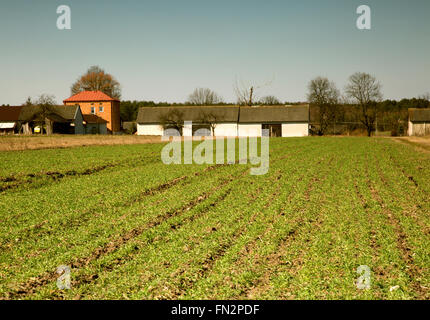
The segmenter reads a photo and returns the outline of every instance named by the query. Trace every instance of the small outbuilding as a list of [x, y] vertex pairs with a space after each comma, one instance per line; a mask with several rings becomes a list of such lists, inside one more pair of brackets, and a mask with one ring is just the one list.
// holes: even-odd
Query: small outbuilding
[[18, 132], [19, 128], [19, 117], [22, 107], [18, 106], [7, 106], [5, 107], [0, 107], [0, 134], [4, 135], [7, 134], [13, 134]]
[[83, 119], [81, 111], [79, 106], [75, 105], [76, 106], [50, 106], [46, 107], [36, 106], [23, 106], [19, 116], [19, 120], [21, 127], [20, 132], [26, 134], [39, 133], [43, 133], [43, 127], [47, 133], [70, 134], [84, 134]]
[[430, 108], [410, 108], [408, 110], [409, 114], [408, 131], [408, 136], [419, 136], [430, 135]]
[[96, 115], [92, 114], [83, 114], [83, 121], [85, 134], [106, 134], [108, 133], [107, 129], [107, 125], [108, 121]]

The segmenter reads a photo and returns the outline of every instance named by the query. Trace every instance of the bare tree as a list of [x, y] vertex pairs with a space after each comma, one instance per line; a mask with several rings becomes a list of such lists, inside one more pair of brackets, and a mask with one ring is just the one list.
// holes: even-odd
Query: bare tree
[[254, 95], [254, 86], [245, 84], [244, 82], [239, 82], [236, 78], [235, 86], [234, 84], [234, 89], [237, 100], [237, 104], [240, 105], [246, 105], [250, 106], [253, 105], [254, 99], [253, 101]]
[[419, 96], [419, 99], [424, 99], [422, 100], [430, 101], [430, 93], [428, 92], [426, 93], [425, 93]]
[[349, 84], [347, 85], [345, 90], [347, 95], [357, 103], [361, 110], [361, 121], [366, 128], [368, 137], [370, 137], [375, 128], [375, 122], [377, 114], [376, 105], [382, 98], [381, 85], [374, 76], [366, 73], [357, 72], [349, 78]]
[[196, 88], [193, 92], [193, 93], [189, 95], [188, 99], [188, 103], [198, 105], [212, 105], [217, 104], [222, 102], [222, 99], [218, 94], [211, 90], [207, 88]]
[[311, 80], [308, 86], [308, 102], [318, 107], [319, 111], [319, 124], [318, 135], [323, 135], [326, 131], [330, 123], [334, 122], [336, 114], [336, 107], [338, 103], [340, 94], [334, 82], [330, 82], [327, 78], [319, 77]]
[[159, 120], [161, 125], [165, 130], [169, 129], [173, 129], [177, 130], [182, 136], [182, 132], [184, 124], [184, 117], [183, 112], [177, 109], [173, 109], [161, 116]]
[[30, 106], [34, 105], [33, 101], [30, 96], [29, 96], [25, 102], [25, 103], [22, 104], [22, 106]]
[[[41, 94], [43, 95], [40, 95], [36, 102], [36, 105], [40, 107], [40, 111], [39, 115], [44, 122], [46, 127], [46, 134], [49, 135], [53, 133], [53, 122], [49, 119], [49, 115], [53, 113], [52, 106], [56, 105], [55, 96], [46, 94]], [[41, 127], [41, 133], [43, 133], [43, 124]]]
[[234, 84], [234, 89], [237, 100], [237, 104], [239, 105], [243, 105], [252, 106], [258, 99], [256, 95], [256, 90], [260, 89], [271, 84], [273, 81], [273, 79], [261, 85], [254, 85], [250, 83], [242, 81], [238, 81], [237, 77]]
[[265, 105], [280, 105], [282, 104], [279, 99], [272, 95], [267, 95], [269, 96], [262, 97], [259, 102], [260, 104]]
[[120, 99], [121, 95], [121, 91], [120, 84], [113, 76], [107, 73], [102, 69], [98, 66], [91, 66], [87, 71], [84, 75], [83, 75], [72, 85], [71, 90], [72, 95], [76, 94], [82, 91], [101, 91], [113, 98]]
[[204, 111], [200, 113], [200, 122], [203, 124], [205, 124], [209, 125], [211, 130], [212, 136], [215, 136], [215, 129], [220, 119], [220, 118], [224, 117], [222, 115], [218, 115], [213, 112]]

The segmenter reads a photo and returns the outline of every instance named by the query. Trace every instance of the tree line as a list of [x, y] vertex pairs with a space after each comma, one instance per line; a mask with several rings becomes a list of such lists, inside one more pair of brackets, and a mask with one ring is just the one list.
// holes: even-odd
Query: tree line
[[[382, 100], [382, 85], [374, 76], [367, 73], [357, 72], [350, 76], [342, 93], [336, 86], [334, 82], [325, 77], [317, 77], [309, 82], [308, 86], [307, 101], [310, 105], [311, 120], [311, 130], [313, 134], [320, 135], [342, 133], [346, 130], [364, 129], [368, 136], [379, 129], [386, 131], [391, 131], [392, 135], [402, 134], [407, 120], [407, 108], [430, 108], [430, 93], [417, 98], [397, 100]], [[197, 88], [189, 94], [187, 101], [183, 103], [176, 103], [145, 101], [121, 101], [120, 110], [122, 121], [135, 121], [140, 107], [173, 106], [197, 105], [201, 106], [230, 105], [252, 106], [257, 105], [291, 105], [300, 104], [304, 102], [282, 102], [277, 97], [270, 95], [258, 97], [258, 90], [270, 84], [251, 84], [236, 80], [233, 88], [236, 96], [236, 102], [226, 102], [219, 94], [208, 88]], [[71, 95], [88, 90], [94, 91], [99, 90], [114, 98], [121, 99], [121, 86], [114, 76], [106, 72], [98, 66], [92, 66], [71, 85]], [[23, 105], [46, 105], [55, 103], [53, 96], [43, 95], [39, 99], [34, 101], [29, 98]], [[45, 101], [49, 97], [49, 104]]]

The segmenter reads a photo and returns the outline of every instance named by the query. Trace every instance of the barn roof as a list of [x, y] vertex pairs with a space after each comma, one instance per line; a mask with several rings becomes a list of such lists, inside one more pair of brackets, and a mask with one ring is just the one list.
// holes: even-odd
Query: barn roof
[[117, 99], [113, 98], [106, 94], [101, 91], [82, 91], [68, 98], [63, 101], [64, 103], [69, 102], [82, 102], [101, 101], [120, 101]]
[[96, 115], [92, 114], [83, 114], [83, 120], [88, 123], [91, 123], [100, 124], [106, 123], [109, 122]]
[[141, 107], [139, 110], [136, 123], [160, 123], [163, 117], [168, 117], [169, 113], [174, 112], [181, 113], [181, 118], [185, 121], [201, 122], [202, 118], [206, 115], [210, 116], [212, 119], [216, 119], [216, 122], [237, 122], [238, 118], [238, 107], [226, 106], [192, 106], [184, 107]]
[[19, 120], [19, 116], [22, 108], [21, 106], [8, 106], [4, 107], [0, 107], [0, 122], [15, 122]]
[[309, 122], [309, 105], [304, 106], [269, 106], [249, 107], [227, 106], [194, 106], [184, 107], [180, 106], [176, 107], [140, 107], [136, 122], [149, 124], [160, 123], [162, 118], [167, 116], [172, 112], [181, 112], [181, 118], [185, 121], [201, 122], [205, 114], [211, 118], [217, 120], [214, 122], [255, 123], [269, 123], [292, 122]]
[[408, 108], [409, 114], [409, 118], [411, 122], [430, 122], [430, 108], [423, 109], [423, 108], [417, 109], [419, 108], [410, 108], [409, 110]]
[[249, 107], [241, 107], [240, 110], [239, 123], [269, 123], [302, 122], [309, 122], [309, 106], [307, 105], [305, 106], [271, 106]]
[[[73, 106], [49, 106], [48, 118], [55, 121], [60, 122], [65, 122], [74, 120], [77, 110], [80, 106], [75, 105]], [[31, 121], [35, 119], [39, 120], [42, 109], [40, 106], [23, 106], [20, 113], [19, 118], [20, 121]]]

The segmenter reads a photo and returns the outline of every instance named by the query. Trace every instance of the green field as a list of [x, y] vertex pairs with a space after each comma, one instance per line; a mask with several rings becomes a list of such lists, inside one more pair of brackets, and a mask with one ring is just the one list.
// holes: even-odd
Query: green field
[[[76, 148], [0, 152], [0, 298], [7, 299], [430, 299], [430, 154], [386, 138], [309, 138], [275, 139], [270, 140], [270, 171], [264, 176], [249, 175], [250, 165], [165, 165], [160, 161], [161, 144], [80, 147]], [[61, 265], [71, 266], [72, 289], [58, 290], [56, 268]], [[371, 287], [367, 291], [356, 288], [357, 268], [366, 264], [371, 270]]]

